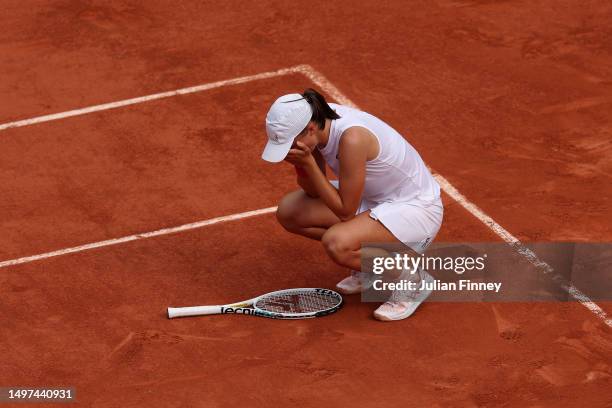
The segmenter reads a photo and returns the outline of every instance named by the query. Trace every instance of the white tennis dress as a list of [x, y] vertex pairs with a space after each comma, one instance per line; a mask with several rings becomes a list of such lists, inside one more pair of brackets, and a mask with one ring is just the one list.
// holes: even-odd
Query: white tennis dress
[[[365, 112], [346, 106], [331, 103], [329, 104], [341, 118], [332, 120], [328, 142], [325, 147], [319, 150], [328, 165], [336, 175], [339, 175], [339, 166], [338, 153], [340, 140], [344, 132], [350, 127], [363, 127], [376, 136], [379, 144], [379, 154], [375, 159], [366, 162], [366, 179], [361, 203], [357, 213], [371, 210], [370, 215], [373, 219], [380, 221], [399, 240], [418, 253], [422, 253], [434, 239], [441, 225], [443, 217], [443, 207], [440, 195], [440, 188], [416, 150], [393, 128], [378, 118]], [[337, 189], [338, 182], [332, 181]]]

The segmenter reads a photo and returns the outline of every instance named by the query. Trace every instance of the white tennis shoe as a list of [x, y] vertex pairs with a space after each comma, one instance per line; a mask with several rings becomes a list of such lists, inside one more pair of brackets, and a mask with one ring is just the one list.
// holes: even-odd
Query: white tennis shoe
[[359, 271], [351, 270], [351, 275], [345, 278], [339, 282], [336, 286], [337, 290], [342, 294], [349, 295], [363, 292], [373, 285], [374, 277], [373, 279], [373, 274]]
[[[374, 311], [374, 317], [379, 320], [384, 321], [390, 321], [401, 320], [411, 316], [420, 305], [431, 293], [431, 289], [417, 289], [415, 290], [397, 290], [393, 291], [389, 299]], [[433, 277], [425, 271], [421, 269], [419, 272], [420, 278], [417, 285], [420, 288], [422, 284], [421, 281], [426, 281], [429, 287], [434, 281]], [[400, 279], [406, 279], [402, 276]]]

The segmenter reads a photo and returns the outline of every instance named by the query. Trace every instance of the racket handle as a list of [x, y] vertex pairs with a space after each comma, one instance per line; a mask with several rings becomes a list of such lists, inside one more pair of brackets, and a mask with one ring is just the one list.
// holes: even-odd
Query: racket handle
[[222, 310], [222, 306], [196, 306], [192, 307], [186, 307], [176, 308], [168, 307], [168, 318], [170, 319], [178, 317], [196, 316], [203, 315], [220, 314]]

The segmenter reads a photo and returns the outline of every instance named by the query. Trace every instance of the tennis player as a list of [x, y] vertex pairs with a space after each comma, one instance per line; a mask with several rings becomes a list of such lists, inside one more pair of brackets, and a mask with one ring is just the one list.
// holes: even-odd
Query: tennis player
[[[401, 243], [417, 254], [423, 253], [436, 236], [443, 220], [443, 208], [438, 184], [415, 149], [393, 128], [375, 116], [350, 107], [326, 102], [323, 96], [311, 88], [302, 94], [288, 94], [277, 99], [272, 105], [266, 117], [267, 144], [262, 155], [263, 159], [270, 162], [285, 161], [295, 166], [299, 190], [289, 193], [280, 201], [277, 212], [278, 221], [287, 231], [321, 241], [328, 255], [338, 264], [350, 269], [350, 275], [337, 284], [337, 290], [344, 294], [362, 293], [372, 282], [372, 274], [361, 271], [361, 245], [366, 242]], [[387, 321], [404, 319], [412, 314], [432, 291], [418, 289], [414, 291], [394, 291], [388, 301], [375, 310], [374, 315], [377, 319]], [[433, 281], [432, 277], [422, 270], [412, 274], [413, 279]], [[328, 180], [325, 163], [337, 177], [337, 181]]]

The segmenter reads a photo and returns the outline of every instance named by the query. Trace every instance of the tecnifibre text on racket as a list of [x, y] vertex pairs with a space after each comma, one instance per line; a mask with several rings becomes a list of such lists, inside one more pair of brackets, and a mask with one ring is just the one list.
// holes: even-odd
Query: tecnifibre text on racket
[[276, 291], [259, 296], [252, 299], [232, 304], [208, 306], [199, 306], [175, 308], [168, 307], [168, 318], [220, 314], [237, 314], [250, 315], [280, 319], [300, 319], [318, 317], [330, 314], [338, 310], [342, 304], [342, 297], [336, 292], [328, 289], [316, 288], [297, 288]]

